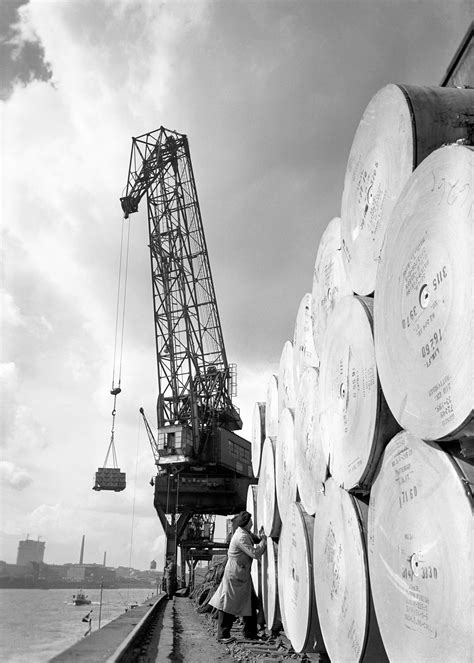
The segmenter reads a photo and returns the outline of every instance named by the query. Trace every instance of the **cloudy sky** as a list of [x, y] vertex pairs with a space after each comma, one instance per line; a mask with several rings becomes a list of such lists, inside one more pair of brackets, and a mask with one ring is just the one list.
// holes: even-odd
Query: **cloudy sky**
[[330, 219], [339, 214], [346, 162], [358, 121], [372, 96], [387, 83], [438, 85], [467, 28], [472, 6], [470, 0], [223, 0], [205, 1], [4, 0], [0, 5], [1, 201], [2, 261], [1, 284], [1, 489], [0, 559], [14, 563], [19, 539], [40, 537], [46, 541], [46, 563], [78, 562], [81, 537], [86, 534], [85, 562], [101, 562], [105, 550], [109, 564], [148, 568], [152, 558], [162, 562], [163, 537], [152, 503], [153, 459], [137, 408], [143, 406], [154, 426], [157, 385], [145, 207], [132, 219], [121, 394], [117, 404], [116, 442], [119, 465], [127, 473], [128, 487], [123, 493], [93, 492], [93, 474], [103, 463], [110, 439], [115, 311], [121, 224], [120, 196], [126, 182], [131, 138], [162, 126], [188, 134], [228, 358], [239, 365], [239, 398], [245, 435], [249, 436], [254, 401], [265, 399], [267, 379], [277, 368], [285, 339], [292, 338], [297, 308], [305, 292], [311, 291], [313, 268], [320, 236]]

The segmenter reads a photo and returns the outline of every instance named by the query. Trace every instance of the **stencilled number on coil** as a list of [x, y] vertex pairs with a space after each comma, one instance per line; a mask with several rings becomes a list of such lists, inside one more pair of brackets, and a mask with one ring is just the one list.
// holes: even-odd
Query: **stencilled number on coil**
[[414, 486], [410, 488], [409, 489], [400, 491], [399, 498], [399, 507], [401, 508], [406, 504], [412, 500], [417, 497], [417, 488], [418, 487]]
[[410, 310], [406, 316], [402, 319], [402, 328], [405, 329], [409, 328], [416, 318], [418, 314], [417, 307], [415, 304]]
[[[405, 579], [412, 581], [417, 577], [426, 580], [437, 580], [438, 576], [438, 571], [437, 567], [433, 566], [426, 565], [420, 565], [421, 573], [417, 571], [416, 576], [412, 568], [405, 566], [402, 567], [401, 576]], [[421, 601], [424, 603], [427, 602], [420, 596]]]
[[435, 292], [441, 284], [448, 276], [447, 266], [445, 264], [442, 269], [436, 273], [436, 276], [435, 276], [432, 281], [432, 285]]
[[421, 351], [422, 359], [429, 358], [431, 353], [435, 350], [442, 339], [442, 334], [441, 329], [438, 329], [431, 337], [426, 344], [423, 345]]
[[436, 580], [438, 576], [438, 572], [437, 567], [427, 566], [422, 566], [421, 571], [421, 575], [422, 579], [427, 579], [425, 580], [434, 579]]
[[449, 417], [449, 421], [454, 415], [454, 410], [452, 398], [448, 395], [442, 402], [438, 403], [435, 407], [436, 412], [440, 415], [441, 419], [445, 419]]

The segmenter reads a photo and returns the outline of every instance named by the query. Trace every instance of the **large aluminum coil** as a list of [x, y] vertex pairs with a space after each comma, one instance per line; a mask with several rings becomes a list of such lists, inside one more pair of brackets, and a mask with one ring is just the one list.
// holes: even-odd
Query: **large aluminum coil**
[[279, 417], [278, 406], [278, 377], [272, 374], [268, 380], [267, 387], [265, 409], [265, 431], [266, 437], [276, 438], [278, 433], [278, 421]]
[[265, 403], [261, 403], [255, 403], [252, 418], [251, 452], [252, 467], [254, 478], [259, 476], [262, 448], [266, 436], [265, 413]]
[[337, 301], [344, 296], [353, 294], [343, 261], [341, 247], [341, 221], [339, 217], [335, 217], [330, 221], [321, 238], [316, 257], [314, 268], [312, 288], [313, 322], [313, 338], [316, 354], [320, 357], [328, 319], [332, 312]]
[[352, 288], [359, 295], [368, 295], [374, 291], [377, 268], [385, 233], [392, 210], [405, 184], [413, 170], [432, 152], [444, 144], [472, 140], [472, 125], [469, 121], [474, 103], [474, 90], [436, 87], [420, 87], [390, 84], [378, 91], [367, 106], [356, 132], [350, 152], [346, 170], [341, 210], [341, 228], [343, 252]]
[[276, 448], [275, 479], [278, 508], [282, 522], [288, 517], [288, 512], [291, 505], [297, 498], [297, 489], [295, 455], [294, 426], [294, 418], [292, 412], [288, 409], [284, 409], [281, 415], [279, 425], [279, 430]]
[[259, 480], [257, 494], [257, 519], [258, 529], [263, 526], [266, 536], [279, 537], [281, 526], [281, 521], [278, 509], [276, 493], [275, 466], [275, 439], [267, 437], [263, 446]]
[[331, 474], [337, 483], [348, 490], [355, 489], [367, 492], [371, 486], [383, 448], [399, 428], [387, 406], [378, 380], [372, 329], [373, 321], [372, 315], [373, 299], [348, 296], [339, 300], [329, 321], [321, 356], [320, 379], [320, 425], [322, 442]]
[[267, 547], [262, 559], [262, 599], [267, 629], [277, 631], [281, 626], [281, 621], [278, 591], [278, 545], [276, 541], [269, 537], [267, 540]]
[[308, 514], [314, 515], [317, 509], [318, 503], [327, 474], [327, 461], [322, 444], [319, 420], [320, 416], [319, 373], [318, 369], [309, 366], [304, 372], [300, 381], [297, 397], [295, 416], [294, 438], [295, 444], [295, 462], [296, 480], [301, 503]]
[[[247, 492], [246, 509], [252, 516], [253, 525], [251, 530], [253, 534], [258, 534], [258, 528], [257, 503], [258, 485], [249, 485]], [[257, 596], [261, 596], [262, 589], [261, 584], [261, 559], [253, 560], [251, 568], [251, 576], [254, 589]]]
[[278, 416], [280, 420], [284, 408], [294, 411], [296, 400], [296, 394], [294, 378], [294, 349], [292, 341], [286, 341], [283, 347], [279, 363], [278, 384]]
[[384, 645], [390, 660], [405, 663], [469, 662], [473, 660], [472, 619], [473, 530], [472, 497], [473, 466], [457, 460], [433, 442], [425, 442], [403, 430], [390, 442], [385, 451], [382, 464], [370, 496], [368, 532], [368, 550], [370, 577], [375, 610]]
[[303, 296], [298, 309], [295, 325], [293, 344], [293, 360], [295, 393], [297, 393], [300, 379], [306, 367], [310, 366], [319, 367], [319, 359], [315, 349], [313, 337], [313, 312], [312, 297], [309, 292]]
[[300, 504], [294, 502], [290, 507], [287, 520], [283, 524], [279, 541], [278, 558], [278, 583], [283, 625], [286, 634], [296, 652], [313, 652], [324, 653], [325, 649], [320, 628], [314, 594], [312, 566], [313, 556], [314, 518], [305, 513]]
[[387, 231], [378, 272], [375, 299], [375, 339], [377, 364], [382, 387], [389, 406], [403, 428], [424, 439], [431, 440], [473, 435], [474, 429], [474, 340], [472, 327], [474, 286], [474, 213], [474, 154], [473, 149], [458, 145], [444, 147], [432, 153], [416, 170], [407, 183], [393, 211]]
[[361, 500], [338, 487], [334, 480], [329, 478], [325, 485], [325, 489], [315, 521], [313, 553], [314, 559], [313, 567], [316, 601], [321, 629], [330, 661], [348, 661], [358, 663], [364, 660], [380, 663], [388, 660], [382, 642], [371, 600], [364, 528], [366, 523], [367, 505]]

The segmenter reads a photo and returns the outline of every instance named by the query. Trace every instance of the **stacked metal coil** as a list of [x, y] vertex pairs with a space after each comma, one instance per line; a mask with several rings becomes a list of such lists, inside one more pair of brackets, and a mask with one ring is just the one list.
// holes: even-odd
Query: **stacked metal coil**
[[331, 661], [457, 662], [473, 660], [473, 644], [471, 635], [474, 426], [474, 336], [473, 332], [474, 256], [474, 89], [387, 85], [370, 100], [356, 132], [347, 165], [340, 214], [329, 221], [316, 253], [311, 295], [305, 293], [298, 307], [293, 340], [284, 343], [277, 378], [270, 377], [272, 422], [267, 418], [257, 492], [257, 521], [272, 540], [261, 567], [263, 602], [273, 629], [277, 603], [283, 627], [296, 652], [326, 652]]

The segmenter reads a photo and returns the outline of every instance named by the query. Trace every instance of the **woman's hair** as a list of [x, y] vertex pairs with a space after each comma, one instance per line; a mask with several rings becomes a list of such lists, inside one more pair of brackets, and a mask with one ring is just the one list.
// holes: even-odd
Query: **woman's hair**
[[240, 527], [245, 527], [248, 523], [252, 517], [250, 513], [246, 511], [242, 511], [237, 515], [233, 521], [233, 525], [235, 525], [235, 528]]

